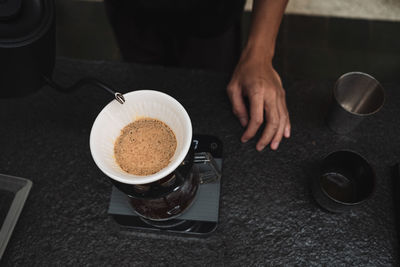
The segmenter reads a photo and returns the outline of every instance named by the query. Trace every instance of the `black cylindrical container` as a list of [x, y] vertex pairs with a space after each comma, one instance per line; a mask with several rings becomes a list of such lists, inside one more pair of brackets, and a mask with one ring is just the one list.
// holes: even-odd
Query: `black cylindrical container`
[[0, 97], [7, 97], [22, 96], [40, 89], [44, 84], [43, 76], [51, 77], [55, 61], [55, 22], [54, 0], [4, 0], [0, 2]]
[[318, 204], [327, 210], [333, 212], [342, 212], [347, 210], [364, 202], [371, 197], [375, 189], [375, 183], [376, 177], [375, 172], [367, 160], [357, 153], [352, 151], [343, 150], [330, 153], [323, 161], [321, 171], [319, 175], [313, 177], [312, 189], [313, 195]]

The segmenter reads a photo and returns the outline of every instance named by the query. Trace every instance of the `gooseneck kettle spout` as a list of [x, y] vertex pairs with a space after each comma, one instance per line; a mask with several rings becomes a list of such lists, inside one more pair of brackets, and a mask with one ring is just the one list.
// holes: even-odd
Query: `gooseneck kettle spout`
[[103, 89], [107, 92], [113, 95], [116, 100], [121, 104], [125, 104], [125, 99], [123, 95], [120, 93], [115, 91], [108, 85], [94, 78], [90, 77], [86, 77], [79, 80], [72, 85], [68, 87], [65, 87], [58, 84], [49, 78], [44, 76], [43, 78], [47, 84], [58, 91], [62, 92], [67, 93], [74, 91], [79, 88], [86, 85], [90, 85]]

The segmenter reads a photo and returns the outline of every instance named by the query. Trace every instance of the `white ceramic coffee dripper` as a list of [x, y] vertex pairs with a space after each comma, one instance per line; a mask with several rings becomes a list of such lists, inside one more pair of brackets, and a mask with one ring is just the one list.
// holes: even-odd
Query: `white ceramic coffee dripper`
[[[163, 178], [170, 174], [181, 164], [188, 152], [191, 145], [192, 135], [192, 127], [190, 118], [186, 111], [180, 103], [169, 95], [158, 91], [148, 90], [140, 90], [124, 94], [125, 103], [121, 104], [114, 100], [104, 107], [97, 117], [92, 127], [90, 137], [90, 148], [93, 159], [102, 172], [112, 179], [125, 184], [146, 184], [154, 182]], [[144, 176], [139, 176], [127, 173], [121, 169], [115, 161], [114, 152], [114, 144], [122, 129], [130, 123], [142, 117], [148, 117], [157, 119], [167, 124], [174, 131], [177, 141], [177, 145], [176, 150], [168, 165], [155, 174]]]

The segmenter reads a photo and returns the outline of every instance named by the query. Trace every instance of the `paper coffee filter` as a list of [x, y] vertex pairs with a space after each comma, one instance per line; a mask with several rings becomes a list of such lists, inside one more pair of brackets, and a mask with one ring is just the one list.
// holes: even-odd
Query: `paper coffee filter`
[[[150, 90], [141, 90], [124, 94], [125, 101], [122, 105], [115, 100], [112, 101], [100, 112], [93, 125], [90, 136], [90, 147], [93, 159], [98, 167], [109, 177], [120, 182], [128, 184], [143, 184], [156, 181], [166, 176], [176, 169], [185, 157], [191, 145], [192, 133], [192, 127], [190, 119], [186, 111], [180, 103], [170, 96], [161, 92]], [[167, 124], [173, 131], [177, 140], [177, 145], [175, 153], [171, 159], [169, 165], [158, 172], [154, 174], [146, 176], [139, 176], [127, 173], [121, 169], [115, 161], [114, 150], [114, 145], [123, 128], [130, 123], [142, 117], [148, 117], [157, 119]]]

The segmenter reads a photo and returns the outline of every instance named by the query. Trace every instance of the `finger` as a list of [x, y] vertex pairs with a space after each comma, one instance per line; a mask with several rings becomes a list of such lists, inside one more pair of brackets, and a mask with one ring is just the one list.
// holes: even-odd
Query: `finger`
[[229, 97], [232, 104], [232, 111], [237, 118], [238, 118], [242, 126], [244, 127], [247, 125], [248, 121], [248, 116], [246, 108], [241, 91], [239, 86], [235, 85], [229, 85], [227, 90], [228, 94], [228, 98]]
[[284, 98], [279, 98], [278, 101], [277, 106], [279, 114], [279, 127], [271, 143], [271, 149], [274, 150], [278, 149], [280, 143], [284, 134], [285, 126], [286, 128], [287, 118], [287, 113], [284, 107], [282, 99]]
[[258, 93], [259, 94], [254, 94], [250, 96], [249, 95], [250, 109], [250, 120], [248, 126], [241, 139], [243, 141], [241, 142], [246, 142], [250, 139], [256, 134], [264, 119], [264, 114], [263, 110], [264, 104], [263, 97]]
[[284, 136], [287, 138], [290, 138], [291, 132], [291, 127], [290, 120], [288, 120], [286, 125], [285, 128]]
[[287, 138], [289, 138], [291, 134], [291, 126], [289, 113], [287, 107], [285, 94], [284, 93], [282, 100], [282, 102], [285, 113], [287, 117], [286, 126], [285, 124], [284, 136]]
[[265, 100], [265, 111], [267, 122], [266, 126], [255, 148], [259, 151], [263, 150], [271, 141], [274, 136], [279, 128], [279, 113], [276, 105], [276, 101], [274, 100]]

